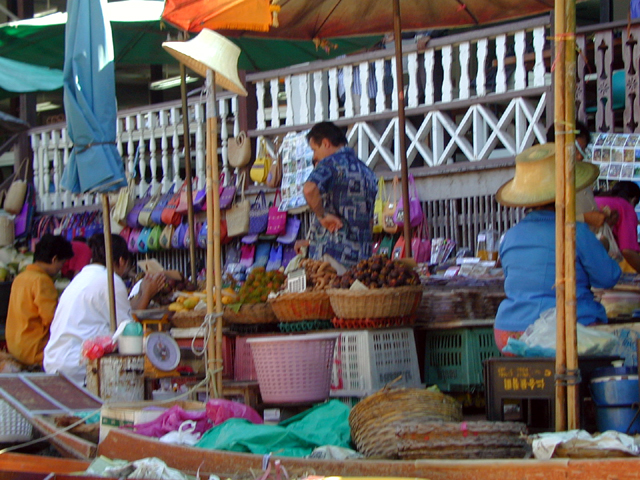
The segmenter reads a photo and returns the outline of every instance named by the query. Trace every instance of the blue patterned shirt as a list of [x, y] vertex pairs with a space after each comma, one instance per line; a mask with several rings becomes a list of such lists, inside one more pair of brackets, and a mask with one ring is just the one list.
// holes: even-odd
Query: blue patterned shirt
[[309, 238], [310, 242], [309, 253], [310, 258], [319, 259], [325, 252], [347, 267], [356, 264], [359, 260], [369, 258], [372, 253], [372, 231], [373, 209], [377, 191], [377, 179], [374, 173], [361, 161], [357, 158], [352, 148], [344, 147], [337, 152], [321, 160], [307, 179], [317, 185], [322, 196], [325, 212], [338, 216], [343, 221], [343, 227], [333, 234], [320, 225], [319, 219], [315, 216], [310, 228]]

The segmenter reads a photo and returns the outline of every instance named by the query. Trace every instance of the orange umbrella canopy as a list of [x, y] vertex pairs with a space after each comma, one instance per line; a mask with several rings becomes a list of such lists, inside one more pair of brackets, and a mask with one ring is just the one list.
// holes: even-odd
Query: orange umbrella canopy
[[204, 28], [215, 30], [243, 30], [267, 32], [277, 19], [278, 5], [272, 5], [271, 0], [166, 0], [164, 10], [162, 15], [163, 19], [183, 30], [191, 32], [199, 32]]

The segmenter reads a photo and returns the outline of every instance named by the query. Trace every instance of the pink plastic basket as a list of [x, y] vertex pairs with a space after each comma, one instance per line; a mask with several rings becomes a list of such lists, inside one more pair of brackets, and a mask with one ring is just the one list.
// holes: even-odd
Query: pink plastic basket
[[329, 333], [251, 338], [247, 340], [252, 349], [261, 395], [264, 402], [268, 404], [278, 404], [323, 401], [329, 397], [333, 359], [335, 343], [339, 333]]
[[236, 337], [234, 379], [237, 381], [253, 381], [257, 380], [257, 376], [251, 348], [247, 342], [248, 338], [257, 338], [259, 337], [239, 336]]

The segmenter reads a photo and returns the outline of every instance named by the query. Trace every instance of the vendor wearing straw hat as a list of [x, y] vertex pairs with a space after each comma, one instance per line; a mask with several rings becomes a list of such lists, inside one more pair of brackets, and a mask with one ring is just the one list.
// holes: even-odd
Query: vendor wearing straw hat
[[[503, 185], [496, 194], [496, 199], [501, 205], [513, 207], [527, 207], [526, 217], [506, 232], [499, 248], [499, 253], [505, 276], [505, 292], [507, 297], [499, 307], [494, 326], [496, 343], [501, 352], [509, 338], [516, 338], [545, 311], [556, 306], [555, 275], [555, 144], [549, 143], [528, 148], [516, 157], [514, 178]], [[616, 284], [621, 274], [619, 265], [607, 255], [607, 251], [585, 223], [576, 222], [576, 285], [577, 319], [583, 325], [608, 321], [604, 307], [594, 299], [591, 288], [611, 288]], [[579, 161], [575, 166], [575, 190], [579, 191], [591, 185], [598, 175], [598, 168], [594, 165]]]

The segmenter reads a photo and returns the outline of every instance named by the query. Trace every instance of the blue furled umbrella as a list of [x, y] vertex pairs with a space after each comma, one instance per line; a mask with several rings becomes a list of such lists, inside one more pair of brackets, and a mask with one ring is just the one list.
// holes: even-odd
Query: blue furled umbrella
[[102, 13], [107, 0], [69, 0], [68, 5], [68, 19], [65, 32], [65, 56], [63, 72], [64, 87], [64, 105], [69, 134], [74, 146], [61, 179], [62, 187], [74, 193], [101, 192], [115, 190], [127, 185], [123, 162], [116, 148], [116, 126], [117, 112], [115, 88], [114, 53], [111, 26]]

